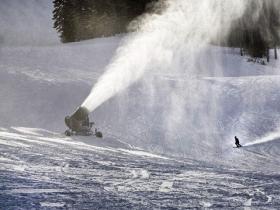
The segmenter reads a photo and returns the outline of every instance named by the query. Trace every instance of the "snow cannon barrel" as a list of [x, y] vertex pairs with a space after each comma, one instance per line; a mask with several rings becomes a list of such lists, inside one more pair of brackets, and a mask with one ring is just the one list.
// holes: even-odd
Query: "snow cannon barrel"
[[88, 121], [88, 116], [90, 112], [84, 107], [80, 107], [70, 116], [66, 116], [65, 118], [65, 122], [66, 126], [70, 128], [73, 131], [79, 132], [80, 131], [83, 129], [83, 122]]
[[84, 107], [79, 107], [71, 117], [71, 118], [75, 119], [79, 121], [83, 121], [87, 119], [89, 114], [89, 111]]

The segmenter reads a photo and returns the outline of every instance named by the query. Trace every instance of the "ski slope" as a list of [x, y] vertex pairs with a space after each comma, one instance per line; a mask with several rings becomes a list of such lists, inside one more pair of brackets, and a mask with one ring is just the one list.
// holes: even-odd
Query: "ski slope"
[[[137, 83], [105, 103], [91, 114], [91, 118], [104, 135], [103, 140], [92, 137], [64, 137], [64, 117], [75, 110], [89, 93], [92, 85], [102, 74], [117, 48], [122, 43], [123, 35], [69, 44], [59, 44], [47, 46], [3, 46], [0, 50], [0, 95], [1, 101], [0, 120], [0, 208], [11, 209], [18, 207], [25, 209], [36, 208], [113, 209], [186, 208], [244, 208], [277, 209], [280, 205], [279, 158], [280, 154], [279, 121], [280, 88], [279, 63], [275, 61], [265, 66], [248, 62], [238, 55], [238, 50], [210, 46], [202, 52], [197, 63], [198, 74], [191, 79], [182, 74], [171, 74], [152, 69]], [[239, 137], [244, 147], [237, 149], [233, 148], [235, 134]]]
[[1, 195], [0, 206], [4, 209], [28, 209], [32, 208], [43, 209], [58, 208], [69, 209], [133, 209], [172, 208], [244, 208], [259, 208], [264, 209], [277, 208], [279, 204], [279, 175], [233, 169], [226, 169], [194, 160], [172, 158], [137, 150], [123, 144], [108, 144], [108, 137], [101, 141], [93, 138], [90, 145], [84, 142], [87, 138], [70, 139], [44, 129], [30, 129], [19, 127], [14, 127], [6, 130], [2, 129], [0, 133], [1, 137], [1, 169]]

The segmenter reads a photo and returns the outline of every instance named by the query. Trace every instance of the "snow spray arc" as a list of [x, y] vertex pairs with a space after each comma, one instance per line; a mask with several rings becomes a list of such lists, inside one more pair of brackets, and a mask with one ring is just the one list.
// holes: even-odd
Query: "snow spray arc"
[[[152, 69], [153, 67], [164, 66], [164, 68], [172, 70], [173, 60], [183, 42], [188, 53], [192, 59], [189, 63], [189, 65], [196, 60], [196, 52], [205, 47], [216, 37], [226, 36], [231, 26], [232, 21], [242, 16], [247, 6], [253, 0], [226, 0], [222, 1], [218, 0], [169, 0], [161, 2], [165, 2], [165, 10], [160, 14], [145, 15], [139, 22], [139, 29], [136, 33], [129, 34], [122, 46], [118, 49], [116, 54], [106, 69], [104, 73], [93, 87], [91, 92], [81, 106], [86, 107], [90, 112], [94, 110], [103, 103], [141, 78], [145, 72], [147, 68]], [[195, 74], [195, 70], [186, 69], [185, 74], [191, 76]]]

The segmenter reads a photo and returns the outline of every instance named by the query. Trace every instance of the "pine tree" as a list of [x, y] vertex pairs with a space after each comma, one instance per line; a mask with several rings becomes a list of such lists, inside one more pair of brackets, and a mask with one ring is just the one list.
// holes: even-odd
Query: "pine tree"
[[[251, 5], [247, 9], [244, 15], [234, 23], [230, 34], [227, 41], [228, 46], [235, 47], [239, 47], [244, 49], [250, 56], [255, 57], [266, 57], [269, 62], [269, 49], [279, 47], [280, 45], [280, 38], [278, 32], [280, 28], [280, 17], [279, 8], [280, 4], [272, 0], [267, 0], [262, 2], [252, 1]], [[277, 57], [277, 54], [274, 55]]]
[[144, 12], [147, 4], [155, 0], [53, 0], [54, 8], [53, 13], [54, 27], [60, 35], [62, 42], [70, 42], [83, 40], [98, 37], [115, 35], [116, 34], [125, 32], [129, 22]]

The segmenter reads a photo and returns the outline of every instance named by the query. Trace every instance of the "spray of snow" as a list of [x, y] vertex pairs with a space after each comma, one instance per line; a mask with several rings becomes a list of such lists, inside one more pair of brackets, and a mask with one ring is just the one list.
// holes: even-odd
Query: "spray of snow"
[[[128, 35], [105, 70], [82, 105], [92, 112], [106, 101], [136, 82], [143, 84], [143, 90], [148, 97], [143, 99], [148, 104], [157, 100], [155, 107], [148, 108], [145, 113], [161, 113], [156, 116], [156, 122], [161, 132], [160, 137], [154, 137], [152, 133], [147, 138], [147, 142], [154, 138], [155, 144], [161, 145], [160, 152], [165, 152], [165, 148], [170, 148], [177, 153], [181, 152], [195, 154], [201, 154], [201, 148], [208, 148], [206, 152], [222, 150], [216, 145], [224, 145], [224, 139], [230, 139], [242, 130], [251, 132], [248, 119], [243, 117], [253, 107], [262, 108], [267, 98], [255, 95], [257, 91], [250, 93], [251, 86], [244, 87], [247, 93], [243, 95], [238, 92], [238, 88], [230, 94], [231, 100], [227, 100], [227, 95], [218, 83], [205, 82], [202, 77], [223, 76], [225, 65], [222, 55], [215, 52], [216, 48], [209, 45], [224, 39], [228, 34], [232, 26], [254, 3], [255, 7], [253, 12], [256, 19], [264, 5], [274, 1], [251, 0], [167, 0], [156, 6], [161, 8], [161, 13], [145, 14], [137, 23], [137, 31]], [[237, 72], [244, 71], [244, 67], [232, 63], [232, 69], [236, 69], [236, 76], [243, 76]], [[235, 121], [240, 122], [247, 121], [243, 124], [239, 123], [241, 127], [231, 125]], [[245, 113], [236, 115], [235, 109]], [[229, 91], [236, 86], [228, 86]], [[226, 138], [229, 133], [233, 134], [230, 138]], [[164, 74], [168, 80], [161, 79]], [[263, 128], [262, 133], [268, 132]], [[250, 107], [248, 111], [243, 108]], [[128, 109], [124, 105], [122, 109]], [[130, 100], [126, 97], [125, 101]]]
[[[130, 35], [119, 49], [109, 65], [107, 67], [105, 72], [94, 86], [91, 92], [82, 105], [92, 112], [103, 103], [137, 81], [149, 70], [154, 69], [158, 69], [163, 72], [172, 73], [172, 69], [185, 71], [186, 76], [190, 78], [195, 74], [195, 70], [194, 65], [199, 51], [200, 51], [216, 37], [226, 36], [231, 26], [232, 21], [240, 17], [243, 13], [249, 1], [239, 0], [226, 0], [222, 1], [218, 0], [203, 0], [199, 1], [195, 0], [170, 0], [165, 2], [164, 7], [164, 11], [160, 14], [146, 15], [138, 22], [139, 26], [138, 31]], [[185, 65], [179, 60], [186, 57]]]
[[273, 141], [280, 140], [280, 130], [278, 131], [276, 131], [271, 133], [267, 135], [262, 138], [258, 139], [255, 141], [244, 144], [244, 146], [250, 146], [254, 145], [261, 144]]

